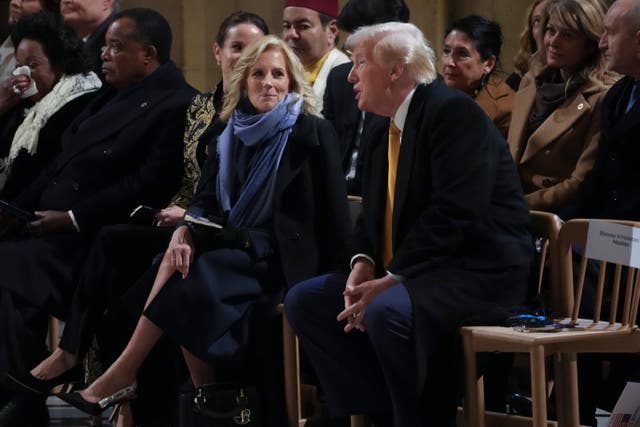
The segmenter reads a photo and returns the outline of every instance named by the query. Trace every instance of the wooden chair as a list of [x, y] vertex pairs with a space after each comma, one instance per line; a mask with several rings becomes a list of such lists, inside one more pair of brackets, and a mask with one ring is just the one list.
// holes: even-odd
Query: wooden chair
[[[640, 223], [618, 221], [572, 220], [563, 225], [557, 243], [555, 257], [560, 268], [558, 285], [560, 302], [555, 311], [567, 317], [558, 322], [572, 327], [554, 332], [526, 332], [504, 327], [462, 327], [466, 371], [465, 392], [465, 427], [484, 426], [485, 419], [483, 410], [482, 381], [476, 377], [476, 352], [492, 351], [525, 352], [530, 353], [534, 427], [546, 426], [546, 394], [545, 356], [553, 356], [556, 373], [556, 400], [559, 426], [579, 426], [577, 391], [576, 354], [582, 352], [640, 352], [640, 334], [635, 326], [640, 296], [640, 276], [635, 268], [640, 267], [640, 261], [621, 261], [612, 256], [617, 248], [634, 245], [628, 237], [620, 237], [632, 232], [640, 233]], [[597, 287], [593, 319], [578, 319], [588, 259], [601, 261]], [[606, 285], [611, 303], [608, 321], [601, 321], [601, 316], [607, 264], [613, 267], [613, 282]], [[574, 246], [584, 248], [578, 279], [574, 287], [572, 250]], [[621, 277], [627, 276], [623, 299], [621, 321], [617, 322], [621, 288]], [[637, 234], [635, 246], [639, 247]]]
[[50, 352], [53, 352], [57, 347], [59, 343], [60, 339], [60, 321], [56, 317], [50, 316], [49, 321], [48, 331], [47, 338], [47, 346]]
[[[291, 328], [283, 312], [283, 305], [279, 304], [278, 309], [282, 313], [283, 343], [285, 387], [285, 398], [288, 423], [288, 427], [301, 427], [306, 424], [307, 419], [303, 417], [302, 410], [300, 375], [299, 340]], [[349, 206], [352, 223], [354, 223], [361, 210], [361, 197], [357, 196], [348, 196]], [[362, 427], [366, 425], [363, 419], [358, 416], [353, 416], [351, 423], [352, 427]]]

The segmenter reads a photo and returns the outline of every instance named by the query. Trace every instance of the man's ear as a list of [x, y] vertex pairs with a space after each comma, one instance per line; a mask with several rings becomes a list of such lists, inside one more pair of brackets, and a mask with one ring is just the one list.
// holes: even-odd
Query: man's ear
[[337, 21], [334, 19], [327, 24], [326, 29], [328, 37], [328, 41], [331, 45], [335, 45], [335, 41], [339, 31], [337, 25]]
[[144, 49], [144, 61], [145, 65], [146, 65], [155, 60], [157, 60], [157, 50], [155, 46], [151, 45], [146, 45]]
[[400, 62], [395, 62], [391, 68], [391, 80], [392, 82], [398, 80], [404, 74], [405, 68], [405, 64], [404, 64]]

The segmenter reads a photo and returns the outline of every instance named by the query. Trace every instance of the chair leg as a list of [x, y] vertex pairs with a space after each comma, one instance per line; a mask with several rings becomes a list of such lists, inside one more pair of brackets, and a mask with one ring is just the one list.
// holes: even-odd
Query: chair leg
[[299, 370], [299, 346], [298, 339], [295, 335], [286, 317], [283, 312], [282, 317], [283, 339], [284, 365], [285, 385], [285, 392], [287, 416], [289, 427], [299, 427], [301, 419], [301, 398]]
[[371, 425], [366, 418], [362, 415], [352, 415], [350, 418], [350, 427], [370, 427]]
[[58, 319], [52, 316], [49, 319], [49, 327], [47, 339], [47, 344], [49, 351], [53, 352], [57, 347], [59, 343], [60, 329], [60, 323]]
[[530, 368], [531, 372], [533, 415], [533, 427], [547, 427], [547, 413], [546, 402], [547, 398], [546, 391], [546, 379], [545, 358], [544, 347], [540, 345], [533, 347], [530, 351], [531, 364]]
[[468, 334], [463, 334], [463, 341], [465, 364], [465, 384], [464, 407], [463, 407], [465, 422], [465, 427], [484, 427], [484, 398], [483, 379], [477, 377], [477, 367], [476, 354], [473, 349], [472, 336]]
[[556, 382], [556, 403], [559, 427], [575, 427], [579, 426], [578, 392], [577, 385], [577, 358], [575, 353], [564, 353], [560, 354], [554, 354], [554, 363]]

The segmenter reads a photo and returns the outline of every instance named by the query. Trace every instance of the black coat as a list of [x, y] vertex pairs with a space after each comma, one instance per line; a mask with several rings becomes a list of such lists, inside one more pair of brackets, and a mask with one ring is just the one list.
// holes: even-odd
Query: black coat
[[[351, 226], [347, 203], [345, 184], [340, 171], [339, 158], [336, 148], [334, 131], [329, 123], [314, 116], [300, 115], [290, 135], [279, 166], [276, 184], [273, 220], [273, 232], [287, 287], [314, 276], [331, 271], [343, 271], [347, 268], [350, 249]], [[209, 153], [196, 194], [189, 209], [204, 211], [206, 216], [223, 216], [217, 200], [216, 179], [218, 172], [217, 155], [217, 138], [213, 138], [208, 150]]]
[[626, 108], [634, 82], [632, 78], [625, 77], [612, 86], [603, 101], [601, 129], [601, 137], [595, 165], [580, 186], [576, 196], [560, 214], [563, 219], [582, 218], [608, 218], [639, 221], [640, 217], [640, 168], [636, 165], [640, 155], [640, 102], [636, 102], [629, 112], [625, 113]]
[[195, 92], [186, 82], [173, 63], [163, 65], [138, 85], [119, 90], [107, 88], [74, 120], [62, 137], [62, 151], [33, 184], [18, 196], [15, 203], [27, 210], [72, 210], [81, 232], [60, 233], [37, 237], [27, 237], [0, 241], [0, 270], [4, 273], [0, 287], [21, 296], [32, 305], [46, 307], [59, 315], [63, 315], [73, 289], [75, 277], [84, 255], [84, 251], [95, 231], [103, 225], [128, 222], [130, 211], [140, 204], [164, 207], [180, 184], [183, 166], [182, 157], [182, 142], [185, 112]]
[[[434, 340], [452, 337], [460, 324], [497, 306], [523, 303], [529, 265], [534, 250], [527, 228], [529, 217], [516, 170], [506, 142], [486, 115], [471, 98], [437, 81], [427, 85], [418, 85], [411, 101], [402, 136], [396, 185], [393, 220], [393, 239], [394, 256], [387, 270], [403, 276], [413, 304], [417, 346], [418, 374], [425, 380], [427, 355], [437, 352], [433, 345]], [[383, 274], [381, 249], [387, 184], [387, 132], [369, 146], [363, 178], [363, 212], [355, 226], [356, 253], [370, 254], [376, 262], [378, 274]]]
[[[30, 185], [39, 175], [42, 171], [60, 152], [60, 142], [62, 134], [73, 120], [95, 96], [97, 92], [92, 92], [78, 97], [64, 105], [53, 115], [49, 119], [39, 132], [37, 151], [32, 156], [23, 149], [14, 160], [12, 165], [11, 172], [4, 187], [0, 192], [0, 198], [10, 200], [17, 196], [22, 190]], [[25, 105], [21, 102], [17, 107], [6, 113], [0, 119], [0, 157], [8, 156], [15, 132], [22, 122], [24, 118], [23, 110]]]
[[[352, 67], [352, 61], [334, 67], [328, 75], [323, 104], [323, 116], [332, 123], [338, 136], [338, 142], [344, 175], [348, 173], [362, 112], [358, 108], [353, 86], [347, 79], [349, 73]], [[387, 120], [380, 116], [370, 113], [365, 113], [363, 127], [359, 145], [356, 167], [356, 175], [352, 182], [347, 183], [349, 194], [356, 195], [361, 195], [361, 175], [366, 155], [366, 148], [369, 141], [384, 132], [388, 126]]]

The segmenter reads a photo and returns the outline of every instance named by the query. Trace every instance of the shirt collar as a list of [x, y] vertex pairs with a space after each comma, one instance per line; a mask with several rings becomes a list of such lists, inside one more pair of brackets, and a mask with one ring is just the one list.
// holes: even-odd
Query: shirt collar
[[403, 131], [405, 122], [407, 117], [408, 111], [411, 101], [417, 87], [414, 87], [408, 94], [400, 105], [393, 117], [393, 121], [398, 128], [399, 128], [401, 132]]

